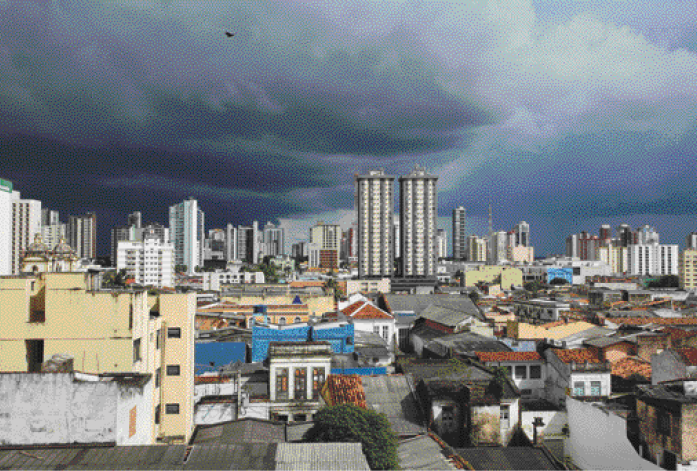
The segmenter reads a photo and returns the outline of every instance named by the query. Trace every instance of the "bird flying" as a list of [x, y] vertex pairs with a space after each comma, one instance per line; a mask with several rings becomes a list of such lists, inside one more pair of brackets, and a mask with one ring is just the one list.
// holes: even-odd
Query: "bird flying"
[[226, 31], [225, 33], [228, 38], [233, 37], [234, 35], [234, 33], [228, 32]]

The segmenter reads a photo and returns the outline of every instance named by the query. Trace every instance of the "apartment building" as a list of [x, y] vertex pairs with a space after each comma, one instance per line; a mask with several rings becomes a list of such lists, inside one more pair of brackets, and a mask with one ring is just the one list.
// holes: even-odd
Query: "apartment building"
[[174, 287], [174, 249], [171, 243], [162, 243], [154, 233], [144, 234], [143, 240], [123, 241], [118, 242], [116, 265], [118, 270], [124, 269], [134, 278], [136, 283], [146, 286], [167, 287]]
[[21, 264], [21, 260], [27, 248], [34, 240], [36, 234], [41, 232], [41, 202], [37, 200], [25, 199], [19, 199], [19, 193], [15, 192], [16, 197], [12, 201], [12, 274], [18, 274]]
[[466, 257], [466, 237], [465, 233], [466, 225], [466, 211], [464, 207], [461, 206], [454, 209], [452, 213], [452, 235], [453, 257], [456, 260], [464, 260]]
[[409, 175], [399, 177], [400, 189], [400, 232], [401, 255], [400, 266], [400, 276], [405, 277], [435, 277], [438, 258], [436, 237], [437, 233], [437, 195], [436, 186], [438, 177], [427, 173], [423, 168], [416, 166]]
[[146, 291], [97, 291], [95, 275], [85, 273], [44, 273], [34, 276], [0, 277], [0, 302], [3, 318], [3, 340], [0, 344], [0, 372], [39, 372], [44, 362], [59, 353], [74, 357], [74, 370], [91, 374], [138, 373], [151, 375], [154, 380], [152, 407], [151, 442], [187, 443], [193, 430], [194, 340], [195, 294], [158, 294], [150, 297]]
[[81, 216], [69, 216], [67, 231], [68, 238], [67, 242], [76, 252], [79, 257], [92, 259], [96, 258], [97, 252], [97, 221], [95, 212], [91, 212]]
[[0, 276], [12, 274], [12, 212], [13, 186], [12, 182], [0, 178]]
[[687, 290], [692, 290], [697, 288], [697, 249], [691, 248], [683, 251], [680, 255], [678, 266], [679, 272], [680, 288]]
[[383, 170], [371, 170], [365, 175], [354, 175], [356, 191], [355, 198], [355, 206], [358, 218], [358, 236], [357, 240], [359, 278], [372, 277], [391, 277], [394, 270], [394, 239], [393, 235], [394, 223], [394, 176], [386, 175]]

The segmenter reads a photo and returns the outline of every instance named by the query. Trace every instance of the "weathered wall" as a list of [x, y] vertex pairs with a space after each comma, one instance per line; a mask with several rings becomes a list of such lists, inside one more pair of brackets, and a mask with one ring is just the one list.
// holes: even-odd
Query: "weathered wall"
[[56, 443], [99, 443], [116, 441], [117, 390], [115, 383], [93, 382], [73, 382], [73, 375], [69, 373], [24, 374], [20, 373], [0, 374], [0, 445], [58, 444]]
[[568, 420], [566, 411], [549, 410], [545, 411], [523, 411], [521, 414], [521, 426], [528, 438], [532, 441], [534, 436], [533, 422], [536, 417], [542, 417], [544, 425], [537, 428], [538, 435], [538, 439], [547, 438], [547, 439], [563, 437], [562, 428], [568, 424]]
[[116, 423], [117, 445], [147, 445], [153, 443], [152, 424], [154, 423], [153, 410], [153, 394], [154, 380], [152, 379], [141, 388], [126, 387], [118, 384], [116, 386], [116, 393], [118, 398], [116, 414]]
[[471, 409], [470, 432], [470, 436], [473, 446], [488, 445], [496, 445], [501, 444], [500, 417], [500, 408], [498, 404], [497, 405], [479, 406], [473, 406]]

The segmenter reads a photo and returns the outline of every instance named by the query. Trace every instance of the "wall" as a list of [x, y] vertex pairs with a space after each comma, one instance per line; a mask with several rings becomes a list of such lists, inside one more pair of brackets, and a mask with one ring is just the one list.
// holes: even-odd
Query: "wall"
[[232, 421], [237, 419], [236, 407], [237, 408], [236, 402], [220, 402], [216, 403], [208, 403], [195, 405], [195, 416], [194, 421], [195, 425], [205, 425], [218, 424], [224, 422]]
[[634, 449], [627, 438], [625, 420], [613, 414], [608, 413], [589, 404], [566, 397], [566, 404], [569, 422], [570, 436], [567, 441], [569, 453], [575, 465], [583, 469], [618, 469], [636, 470], [651, 469], [656, 470], [661, 468], [640, 457]]
[[[27, 445], [85, 443], [151, 444], [150, 424], [153, 417], [148, 413], [152, 396], [149, 388], [126, 387], [115, 381], [74, 381], [73, 373], [0, 373], [0, 445]], [[134, 406], [143, 419], [136, 421], [135, 434], [129, 437], [130, 411]]]
[[[242, 305], [279, 304], [292, 304], [297, 294], [290, 294], [288, 295], [252, 296], [247, 295], [231, 296], [226, 296], [221, 299], [221, 302], [226, 301], [237, 303]], [[309, 313], [320, 316], [326, 312], [333, 312], [336, 310], [333, 296], [315, 295], [305, 295], [301, 294], [300, 297], [302, 303], [307, 305]]]
[[528, 438], [532, 441], [534, 436], [533, 423], [536, 417], [542, 417], [544, 425], [537, 428], [538, 440], [541, 440], [543, 436], [547, 439], [559, 438], [565, 436], [561, 429], [568, 424], [567, 412], [562, 410], [546, 410], [542, 411], [523, 411], [521, 414], [521, 426]]
[[686, 378], [688, 374], [685, 362], [678, 360], [678, 353], [669, 349], [651, 357], [651, 361], [652, 375], [651, 379], [653, 385], [659, 384], [660, 382], [675, 379]]
[[470, 437], [472, 441], [472, 446], [493, 445], [501, 444], [501, 435], [500, 408], [498, 404], [494, 405], [473, 406], [470, 408], [471, 412], [470, 421]]

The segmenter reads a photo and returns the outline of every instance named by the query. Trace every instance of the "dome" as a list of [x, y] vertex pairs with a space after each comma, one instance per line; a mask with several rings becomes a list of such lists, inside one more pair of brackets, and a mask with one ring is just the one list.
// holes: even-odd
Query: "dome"
[[59, 242], [53, 249], [53, 253], [58, 256], [63, 255], [63, 256], [67, 255], [74, 256], [76, 252], [67, 244], [62, 237]]
[[47, 245], [43, 243], [41, 235], [38, 232], [35, 236], [34, 242], [28, 246], [26, 250], [26, 254], [45, 254], [49, 252], [49, 249]]

